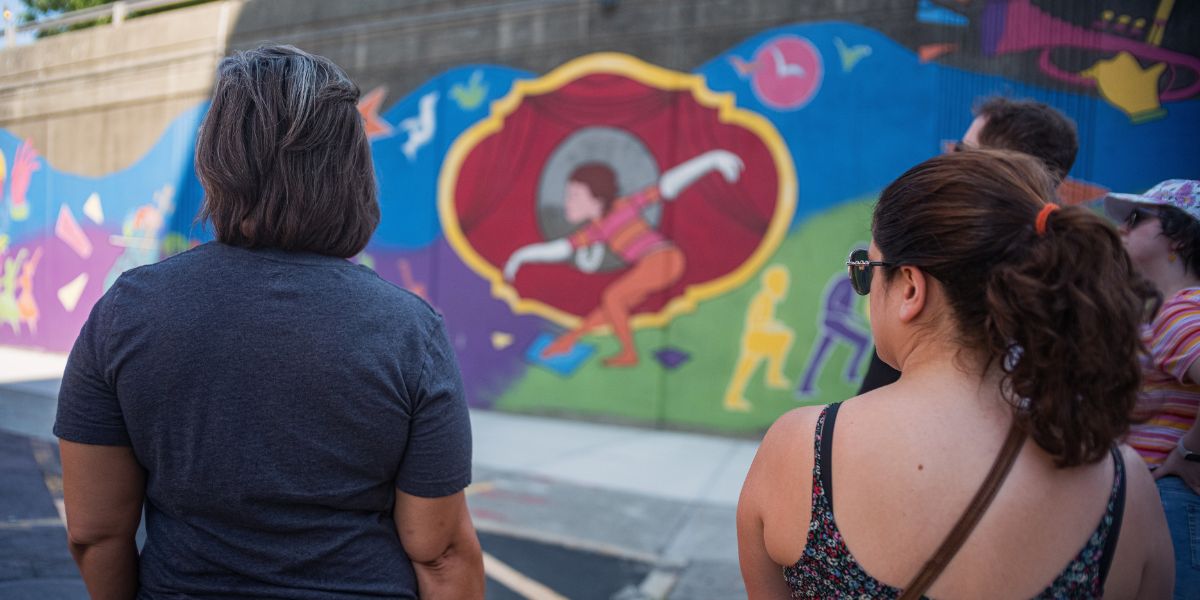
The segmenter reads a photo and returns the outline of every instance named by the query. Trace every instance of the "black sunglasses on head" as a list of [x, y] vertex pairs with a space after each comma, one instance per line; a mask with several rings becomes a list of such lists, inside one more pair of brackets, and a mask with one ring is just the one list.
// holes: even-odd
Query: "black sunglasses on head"
[[864, 249], [855, 249], [850, 254], [846, 262], [849, 278], [856, 293], [860, 295], [867, 295], [870, 291], [874, 267], [893, 267], [895, 263], [884, 261], [873, 261], [869, 259], [868, 250]]
[[1154, 218], [1159, 218], [1160, 214], [1157, 210], [1150, 208], [1138, 207], [1134, 207], [1126, 217], [1123, 223], [1127, 228], [1131, 230], [1144, 223], [1149, 219]]

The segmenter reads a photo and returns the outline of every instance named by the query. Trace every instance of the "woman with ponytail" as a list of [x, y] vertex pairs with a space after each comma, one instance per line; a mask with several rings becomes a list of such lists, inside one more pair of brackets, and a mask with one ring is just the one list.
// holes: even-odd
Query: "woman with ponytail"
[[1126, 441], [1139, 452], [1154, 475], [1165, 511], [1176, 556], [1176, 598], [1196, 598], [1200, 593], [1200, 383], [1200, 189], [1200, 181], [1167, 180], [1142, 195], [1112, 194], [1105, 200], [1106, 211], [1120, 223], [1120, 233], [1134, 265], [1156, 288], [1163, 301], [1142, 334], [1148, 351], [1143, 361], [1143, 383], [1136, 414], [1141, 422], [1134, 425]]
[[899, 382], [836, 405], [797, 409], [780, 418], [766, 435], [745, 482], [738, 508], [739, 555], [750, 598], [800, 597], [969, 598], [1161, 598], [1171, 593], [1172, 560], [1166, 525], [1151, 478], [1135, 452], [1117, 445], [1127, 431], [1140, 382], [1138, 321], [1152, 291], [1136, 276], [1115, 229], [1085, 208], [1055, 206], [1053, 179], [1035, 159], [1009, 151], [969, 151], [936, 157], [909, 170], [884, 191], [874, 211], [871, 248], [854, 252], [846, 263], [856, 291], [870, 295], [871, 325], [881, 359], [902, 372]]

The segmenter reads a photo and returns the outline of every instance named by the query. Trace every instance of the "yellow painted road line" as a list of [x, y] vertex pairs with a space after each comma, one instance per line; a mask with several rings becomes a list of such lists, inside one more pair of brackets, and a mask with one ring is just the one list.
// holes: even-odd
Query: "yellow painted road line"
[[465, 489], [465, 495], [469, 496], [477, 494], [486, 493], [494, 489], [495, 485], [490, 482], [480, 482], [471, 484]]
[[484, 551], [483, 556], [485, 574], [527, 600], [567, 600], [566, 598], [540, 583], [517, 571], [488, 553]]
[[41, 440], [29, 440], [35, 461], [42, 470], [44, 483], [53, 500], [57, 512], [61, 521], [61, 525], [66, 526], [66, 515], [61, 476], [55, 473], [59, 469], [53, 453], [51, 443]]
[[60, 499], [55, 499], [54, 503], [63, 527], [66, 527], [66, 517], [65, 504], [64, 500]]

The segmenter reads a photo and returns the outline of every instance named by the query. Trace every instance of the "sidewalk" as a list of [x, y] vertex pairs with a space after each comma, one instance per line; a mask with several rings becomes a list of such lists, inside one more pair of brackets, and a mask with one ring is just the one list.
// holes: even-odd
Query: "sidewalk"
[[612, 426], [479, 411], [472, 412], [475, 445], [475, 484], [468, 490], [474, 520], [479, 531], [501, 533], [640, 560], [655, 567], [644, 583], [641, 597], [700, 598], [736, 598], [745, 596], [737, 563], [735, 509], [740, 486], [758, 445], [754, 442], [694, 434]]
[[[470, 506], [486, 552], [498, 555], [510, 545], [515, 549], [489, 564], [489, 598], [602, 597], [568, 590], [554, 583], [568, 565], [563, 561], [614, 559], [626, 565], [626, 576], [637, 581], [616, 594], [602, 595], [627, 600], [642, 598], [744, 598], [737, 562], [734, 512], [740, 486], [758, 445], [752, 441], [473, 410], [474, 482], [468, 490]], [[57, 456], [47, 462], [45, 448], [51, 447], [55, 400], [65, 356], [0, 347], [0, 438], [22, 436], [33, 449], [42, 448], [35, 463], [53, 489]], [[59, 555], [50, 559], [43, 552], [25, 563], [0, 559], [0, 597], [81, 598], [77, 575], [63, 570], [64, 544]], [[38, 530], [53, 543], [66, 541], [54, 506], [45, 502], [60, 488], [44, 495], [37, 510], [9, 510], [15, 500], [0, 493], [0, 549], [17, 549], [17, 538]], [[532, 551], [526, 542], [556, 550], [553, 566], [544, 560], [513, 568]], [[5, 480], [17, 471], [0, 470]], [[576, 580], [575, 587], [590, 585]]]

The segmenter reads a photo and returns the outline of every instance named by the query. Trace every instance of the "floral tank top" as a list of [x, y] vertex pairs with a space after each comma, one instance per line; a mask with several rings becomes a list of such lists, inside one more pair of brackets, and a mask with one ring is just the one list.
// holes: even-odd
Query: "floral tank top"
[[[807, 542], [802, 556], [796, 563], [783, 569], [783, 574], [790, 588], [792, 598], [899, 598], [903, 590], [882, 583], [870, 576], [856, 561], [847, 548], [835, 523], [832, 508], [831, 464], [830, 459], [833, 427], [839, 404], [832, 404], [823, 411], [817, 422], [814, 444], [814, 465], [812, 479], [812, 513]], [[1101, 598], [1120, 528], [1125, 496], [1124, 461], [1115, 446], [1112, 451], [1115, 467], [1114, 482], [1106, 510], [1099, 524], [1079, 553], [1047, 588], [1037, 595], [1036, 599], [1081, 598]]]

